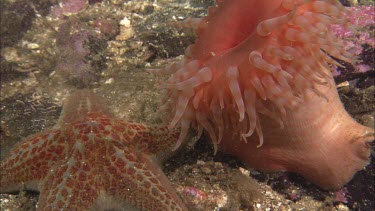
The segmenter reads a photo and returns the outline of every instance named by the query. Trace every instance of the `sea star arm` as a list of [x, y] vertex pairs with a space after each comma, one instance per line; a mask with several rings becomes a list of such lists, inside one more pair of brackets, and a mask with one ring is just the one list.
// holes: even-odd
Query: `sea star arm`
[[[108, 208], [114, 209], [122, 207], [132, 208], [136, 207], [142, 210], [187, 210], [187, 209], [164, 174], [154, 160], [144, 153], [136, 150], [131, 150], [128, 148], [120, 149], [115, 147], [116, 152], [111, 157], [111, 163], [105, 171], [109, 173], [103, 178], [103, 182], [111, 185], [105, 185], [106, 189], [106, 201], [110, 198], [114, 201], [123, 202], [127, 203], [112, 203]], [[115, 208], [114, 205], [120, 206]]]
[[128, 144], [132, 145], [139, 150], [149, 155], [154, 159], [160, 164], [161, 163], [172, 156], [176, 151], [172, 149], [176, 144], [176, 139], [177, 141], [180, 134], [180, 129], [178, 128], [169, 129], [165, 126], [151, 125], [145, 125], [137, 123], [126, 123], [127, 125], [128, 131], [124, 132], [124, 137], [132, 136], [127, 140], [131, 140]]
[[153, 158], [154, 153], [166, 148], [170, 150], [170, 146], [176, 139], [177, 133], [170, 132], [166, 129], [145, 126], [141, 124], [131, 123], [116, 119], [108, 114], [101, 111], [104, 107], [93, 93], [84, 90], [72, 95], [64, 105], [64, 111], [56, 128], [29, 137], [13, 150], [8, 158], [1, 163], [1, 192], [18, 191], [23, 185], [27, 189], [40, 191], [38, 210], [86, 210], [90, 209], [97, 210], [109, 209], [128, 210], [187, 210], [183, 203]]
[[175, 128], [171, 129], [167, 129], [169, 128], [165, 126], [149, 126], [146, 131], [139, 135], [149, 137], [148, 139], [143, 137], [142, 142], [147, 142], [150, 147], [149, 146], [148, 151], [153, 154], [157, 154], [164, 151], [168, 150], [169, 151], [174, 151], [173, 148], [176, 144], [176, 142], [178, 139], [181, 131], [180, 130]]
[[63, 139], [59, 130], [52, 129], [28, 137], [9, 152], [9, 156], [0, 164], [0, 193], [16, 192], [23, 188], [31, 190], [39, 190], [39, 182], [45, 177], [52, 165], [64, 157], [65, 147], [63, 144]]
[[101, 175], [98, 173], [97, 169], [86, 160], [87, 154], [84, 150], [79, 149], [76, 146], [69, 154], [67, 159], [62, 163], [53, 167], [43, 181], [40, 191], [39, 204], [38, 206], [40, 210], [87, 210], [93, 206], [99, 195]]

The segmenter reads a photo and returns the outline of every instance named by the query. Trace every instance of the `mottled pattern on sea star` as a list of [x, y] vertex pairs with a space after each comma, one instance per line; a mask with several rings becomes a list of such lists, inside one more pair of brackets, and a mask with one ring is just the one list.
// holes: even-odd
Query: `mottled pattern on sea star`
[[5, 193], [24, 189], [40, 191], [38, 210], [62, 210], [112, 209], [133, 210], [186, 210], [181, 200], [157, 164], [155, 155], [170, 150], [170, 146], [174, 144], [178, 136], [179, 131], [170, 131], [164, 127], [152, 127], [135, 123], [131, 123], [114, 118], [103, 105], [100, 99], [87, 89], [75, 93], [66, 100], [62, 114], [56, 127], [28, 137], [13, 149], [5, 160], [0, 165], [1, 171], [0, 192]]

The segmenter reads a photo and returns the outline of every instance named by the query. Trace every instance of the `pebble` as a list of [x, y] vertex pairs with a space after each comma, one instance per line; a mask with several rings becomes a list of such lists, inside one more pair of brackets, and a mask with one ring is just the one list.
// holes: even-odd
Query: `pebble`
[[39, 45], [35, 43], [29, 43], [28, 45], [27, 43], [27, 48], [30, 49], [39, 49]]
[[17, 49], [13, 47], [8, 47], [3, 50], [2, 54], [4, 57], [6, 61], [13, 62], [19, 62], [21, 59], [18, 54]]
[[120, 33], [117, 37], [116, 35], [116, 40], [123, 41], [127, 40], [132, 37], [133, 37], [135, 33], [131, 25], [131, 23], [129, 19], [125, 17], [120, 21]]
[[120, 21], [120, 25], [127, 27], [131, 27], [131, 23], [129, 19], [125, 17]]
[[115, 81], [114, 80], [113, 78], [110, 78], [108, 79], [103, 83], [107, 84], [111, 84]]
[[26, 85], [27, 86], [37, 85], [38, 83], [36, 78], [34, 74], [29, 74], [29, 77], [23, 80], [22, 79], [22, 83]]
[[212, 173], [211, 169], [207, 167], [202, 167], [201, 170], [202, 172], [208, 175]]
[[371, 128], [374, 128], [375, 126], [374, 116], [373, 115], [365, 114], [367, 115], [363, 115], [361, 118], [361, 121], [363, 124], [364, 125]]

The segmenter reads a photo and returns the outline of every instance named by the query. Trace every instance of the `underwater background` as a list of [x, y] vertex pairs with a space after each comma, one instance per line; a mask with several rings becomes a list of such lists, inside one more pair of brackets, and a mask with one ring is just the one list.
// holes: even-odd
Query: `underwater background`
[[[74, 90], [85, 88], [93, 90], [96, 94], [105, 98], [115, 116], [128, 121], [149, 124], [159, 124], [162, 118], [157, 110], [164, 93], [156, 88], [166, 78], [152, 74], [146, 70], [161, 68], [182, 58], [186, 47], [194, 42], [195, 36], [192, 30], [168, 26], [167, 22], [206, 15], [208, 7], [214, 5], [214, 1], [207, 0], [67, 0], [1, 0], [1, 54], [0, 61], [1, 85], [0, 108], [1, 121], [0, 136], [1, 159], [7, 156], [10, 149], [24, 137], [54, 126], [60, 115], [63, 99]], [[294, 173], [276, 173], [268, 174], [253, 170], [248, 170], [239, 159], [220, 153], [214, 155], [212, 147], [204, 136], [177, 153], [163, 165], [163, 170], [177, 191], [193, 210], [375, 210], [375, 165], [373, 159], [366, 169], [358, 172], [351, 182], [339, 191], [324, 191]], [[347, 40], [349, 48], [360, 58], [356, 64], [333, 68], [338, 91], [346, 109], [359, 123], [374, 128], [375, 95], [374, 76], [375, 53], [374, 28], [374, 1], [341, 1], [344, 5], [354, 7], [353, 23], [358, 27], [359, 35], [349, 35], [337, 28], [337, 34]], [[21, 191], [17, 194], [0, 194], [0, 210], [36, 210], [38, 199], [38, 192]]]

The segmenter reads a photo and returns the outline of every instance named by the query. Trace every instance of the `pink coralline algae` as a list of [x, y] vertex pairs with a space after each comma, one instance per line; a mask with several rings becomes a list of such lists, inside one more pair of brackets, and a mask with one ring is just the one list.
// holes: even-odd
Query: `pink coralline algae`
[[335, 196], [334, 200], [335, 202], [348, 203], [348, 199], [347, 198], [348, 191], [346, 187], [345, 187], [341, 189], [336, 192], [335, 192], [334, 196]]
[[81, 11], [88, 5], [94, 4], [103, 1], [101, 0], [61, 0], [59, 1], [55, 0], [51, 0], [52, 3], [56, 5], [52, 7], [52, 12], [53, 16], [59, 18], [65, 15], [65, 16], [69, 16], [70, 15], [75, 14]]
[[[346, 15], [351, 24], [356, 31], [339, 24], [332, 25], [331, 28], [332, 32], [337, 36], [343, 39], [345, 46], [346, 50], [354, 55], [359, 56], [363, 51], [363, 46], [367, 45], [372, 48], [375, 48], [375, 41], [373, 32], [369, 32], [368, 28], [375, 26], [375, 7], [372, 5], [365, 5], [367, 6], [348, 7], [349, 12]], [[361, 63], [359, 60], [355, 65], [356, 72], [365, 72], [371, 69], [369, 65]], [[341, 73], [337, 71], [337, 66], [333, 66], [333, 71], [334, 75], [338, 75]]]
[[[348, 8], [349, 12], [347, 15], [348, 21], [349, 19], [351, 24], [357, 29], [362, 29], [366, 27], [374, 26], [375, 22], [374, 13], [375, 9], [372, 5], [370, 6], [366, 6], [350, 7]], [[357, 35], [357, 33], [352, 31], [352, 30], [345, 27], [342, 25], [336, 24], [331, 26], [332, 32], [337, 36], [345, 39], [352, 40], [354, 43], [347, 47], [357, 46], [359, 44], [367, 44], [374, 48], [375, 46], [375, 41], [374, 37], [367, 32], [362, 32]], [[358, 36], [358, 39], [352, 39], [356, 36]]]
[[82, 24], [77, 21], [73, 20], [68, 20], [59, 26], [58, 35], [56, 44], [58, 56], [58, 60], [56, 65], [55, 70], [64, 77], [68, 79], [76, 84], [80, 84], [87, 85], [96, 80], [96, 75], [94, 70], [86, 59], [90, 52], [87, 46], [89, 39], [90, 35], [90, 31], [83, 29]]
[[[59, 28], [56, 36], [57, 62], [54, 70], [69, 82], [77, 87], [88, 87], [94, 82], [98, 80], [100, 72], [105, 66], [105, 58], [102, 53], [106, 47], [106, 43], [109, 38], [116, 30], [115, 26], [109, 25], [113, 22], [108, 21], [107, 27], [98, 25], [90, 25], [89, 23], [83, 22], [78, 18], [73, 16], [65, 18], [64, 22], [58, 26]], [[106, 20], [97, 20], [103, 23]], [[103, 31], [100, 27], [104, 27]]]
[[64, 15], [68, 15], [77, 13], [82, 10], [85, 6], [87, 2], [86, 0], [62, 0], [62, 1], [52, 8], [52, 14], [56, 17], [60, 17]]

